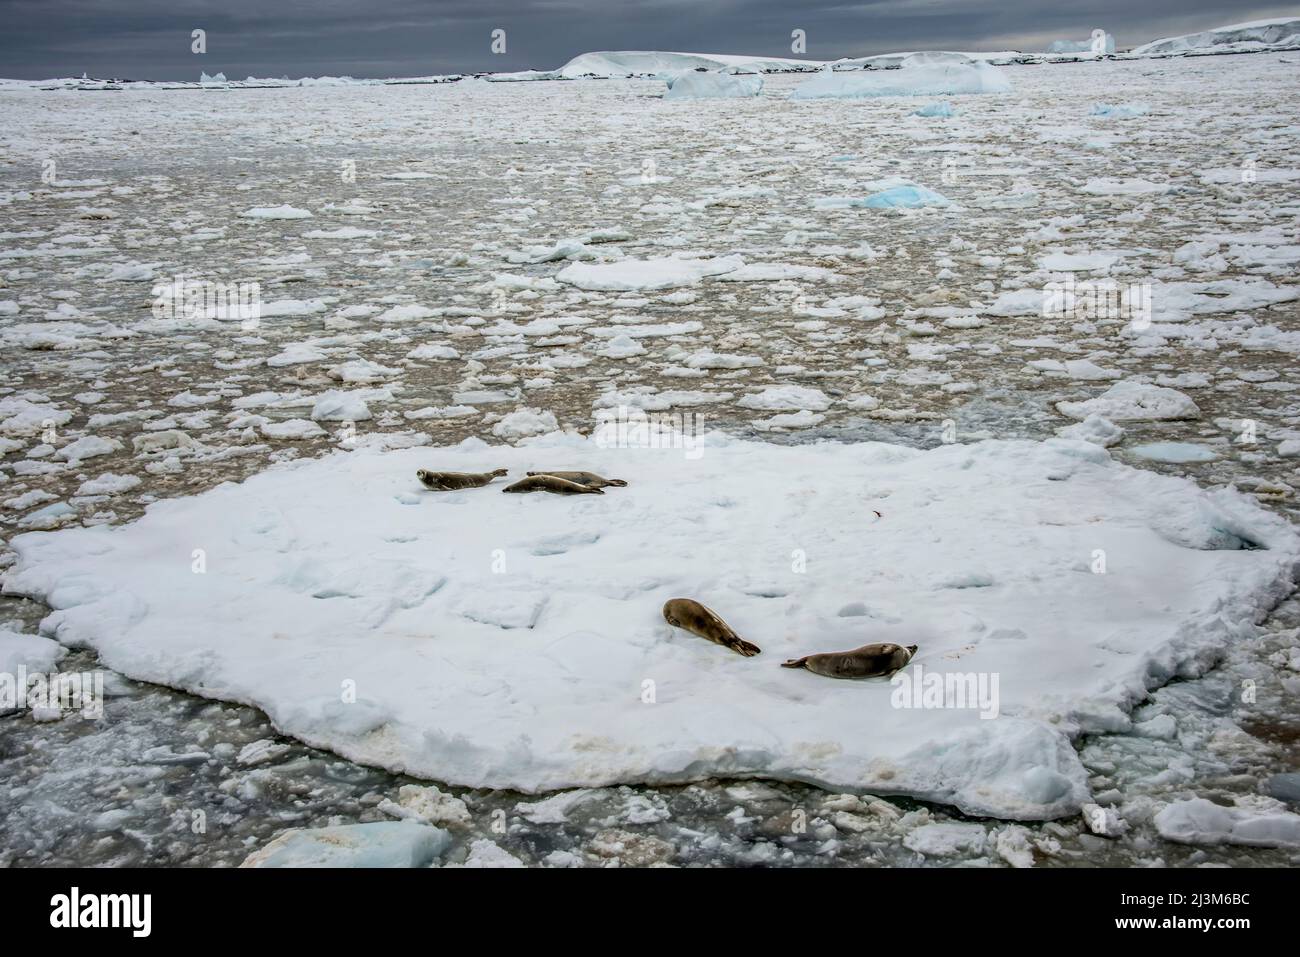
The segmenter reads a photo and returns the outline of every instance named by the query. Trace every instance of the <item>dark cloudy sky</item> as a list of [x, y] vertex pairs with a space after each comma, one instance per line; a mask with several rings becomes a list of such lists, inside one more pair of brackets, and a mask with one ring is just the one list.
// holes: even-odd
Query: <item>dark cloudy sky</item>
[[[791, 30], [806, 31], [808, 58], [825, 59], [910, 49], [1033, 50], [1056, 38], [1086, 38], [1094, 27], [1109, 30], [1122, 48], [1160, 37], [1271, 16], [1300, 15], [1300, 6], [1235, 0], [809, 0], [220, 0], [0, 0], [0, 77], [37, 79], [82, 74], [148, 79], [196, 79], [201, 70], [230, 76], [402, 76], [488, 70], [551, 69], [582, 51], [628, 49], [790, 55]], [[494, 56], [489, 35], [496, 27], [506, 30], [507, 53]], [[191, 53], [191, 30], [207, 30], [207, 54]]]

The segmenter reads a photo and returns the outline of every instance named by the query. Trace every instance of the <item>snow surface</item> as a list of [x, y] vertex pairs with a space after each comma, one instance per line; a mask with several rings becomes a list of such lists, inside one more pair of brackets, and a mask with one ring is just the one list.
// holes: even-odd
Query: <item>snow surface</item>
[[[1289, 588], [1300, 542], [1294, 528], [1233, 491], [1205, 493], [1186, 481], [1114, 464], [1100, 447], [1082, 442], [987, 441], [920, 451], [879, 443], [785, 447], [710, 436], [698, 453], [601, 448], [599, 441], [557, 433], [507, 448], [471, 439], [455, 447], [357, 451], [286, 464], [200, 495], [154, 503], [135, 524], [20, 535], [4, 592], [39, 597], [53, 608], [41, 630], [66, 644], [92, 646], [108, 666], [140, 679], [262, 707], [282, 731], [360, 762], [455, 784], [526, 791], [751, 775], [923, 798], [1006, 819], [1069, 815], [1089, 799], [1087, 776], [1068, 738], [1079, 731], [1126, 728], [1128, 710], [1151, 685], [1204, 670]], [[835, 681], [778, 667], [786, 657], [886, 640], [920, 645], [912, 669], [1000, 674], [999, 716], [987, 721], [975, 710], [898, 708], [885, 681]], [[630, 481], [597, 497], [503, 496], [495, 486], [455, 493], [425, 492], [413, 473], [431, 467], [452, 470], [587, 468]], [[702, 599], [764, 650], [747, 660], [662, 622], [661, 605], [678, 594]], [[1107, 574], [1092, 573], [1097, 549], [1109, 556]], [[206, 574], [192, 571], [192, 551], [206, 553]]]

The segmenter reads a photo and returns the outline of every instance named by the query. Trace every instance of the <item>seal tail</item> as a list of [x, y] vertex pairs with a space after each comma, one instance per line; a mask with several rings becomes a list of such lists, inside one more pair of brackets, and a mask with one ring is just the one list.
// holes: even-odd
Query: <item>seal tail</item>
[[804, 667], [807, 660], [807, 656], [799, 658], [786, 660], [782, 663], [782, 667], [793, 668], [800, 668]]
[[607, 479], [607, 484], [611, 486], [618, 487], [624, 487], [628, 484], [625, 480], [617, 479]]
[[503, 477], [508, 475], [508, 469], [494, 469], [490, 474], [495, 477]]

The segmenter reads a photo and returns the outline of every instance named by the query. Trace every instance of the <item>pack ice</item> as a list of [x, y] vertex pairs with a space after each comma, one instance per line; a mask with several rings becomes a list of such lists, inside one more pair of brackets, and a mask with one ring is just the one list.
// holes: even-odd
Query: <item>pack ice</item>
[[[737, 776], [800, 780], [836, 789], [908, 795], [1006, 819], [1042, 819], [1071, 814], [1090, 798], [1086, 774], [1070, 741], [1080, 731], [1127, 728], [1129, 709], [1155, 684], [1204, 670], [1290, 587], [1300, 542], [1290, 525], [1233, 491], [1206, 493], [1187, 481], [1122, 466], [1096, 445], [1074, 441], [986, 441], [922, 451], [879, 443], [776, 446], [709, 434], [681, 449], [617, 449], [604, 439], [554, 433], [502, 447], [471, 438], [457, 447], [356, 451], [278, 465], [243, 482], [153, 504], [136, 523], [20, 535], [4, 593], [38, 597], [52, 606], [41, 631], [67, 645], [93, 647], [111, 669], [201, 695], [257, 705], [286, 733], [359, 762], [454, 784], [526, 791]], [[904, 679], [920, 682], [924, 673], [997, 676], [997, 698], [953, 708], [919, 694], [909, 704], [888, 680], [839, 681], [778, 667], [787, 658], [875, 641], [919, 645]], [[527, 469], [590, 469], [631, 483], [600, 496], [501, 495], [502, 483], [452, 494], [424, 491], [414, 476], [418, 468], [479, 471], [505, 467], [516, 478]], [[660, 607], [674, 596], [692, 596], [718, 611], [764, 654], [746, 659], [664, 623]]]
[[898, 69], [871, 71], [837, 71], [827, 68], [800, 84], [790, 95], [790, 99], [850, 99], [891, 96], [946, 95], [1000, 93], [1010, 92], [1013, 86], [998, 68], [983, 61], [970, 60], [957, 54], [916, 54], [905, 59]]

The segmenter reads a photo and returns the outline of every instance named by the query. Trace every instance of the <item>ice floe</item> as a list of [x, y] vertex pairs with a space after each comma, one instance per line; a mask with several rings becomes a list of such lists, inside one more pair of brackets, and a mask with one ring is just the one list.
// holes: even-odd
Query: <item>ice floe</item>
[[[1010, 819], [1053, 817], [1076, 811], [1090, 796], [1069, 734], [1119, 726], [1150, 685], [1204, 669], [1288, 588], [1300, 547], [1294, 528], [1233, 491], [1205, 493], [1186, 481], [1117, 465], [1097, 446], [1079, 442], [985, 442], [920, 451], [882, 444], [774, 446], [712, 436], [688, 453], [643, 452], [559, 434], [493, 448], [473, 440], [453, 448], [382, 451], [378, 446], [280, 466], [194, 497], [157, 502], [134, 524], [21, 535], [5, 592], [38, 596], [53, 606], [42, 632], [98, 651], [107, 665], [135, 677], [263, 707], [282, 731], [357, 760], [457, 784], [530, 791], [748, 774], [924, 798]], [[921, 646], [908, 680], [925, 672], [1000, 675], [996, 720], [969, 709], [898, 705], [888, 681], [840, 682], [778, 668], [783, 657], [892, 639]], [[587, 468], [630, 481], [600, 497], [504, 496], [494, 487], [447, 494], [423, 491], [413, 472], [429, 466], [453, 470]], [[765, 652], [748, 660], [666, 625], [658, 612], [665, 599], [683, 593], [708, 602]], [[194, 548], [206, 551], [206, 573], [191, 569]], [[795, 395], [780, 405], [819, 404]]]

